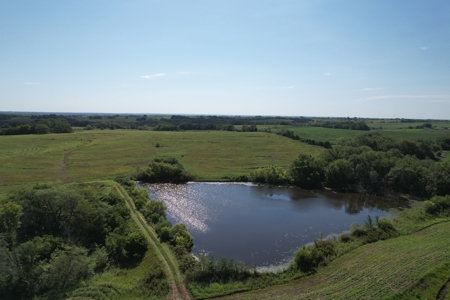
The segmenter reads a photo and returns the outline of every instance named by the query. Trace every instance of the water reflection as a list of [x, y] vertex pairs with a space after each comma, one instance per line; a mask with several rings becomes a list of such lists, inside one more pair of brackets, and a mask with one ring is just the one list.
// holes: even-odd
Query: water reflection
[[210, 255], [244, 261], [248, 265], [266, 266], [290, 260], [295, 250], [319, 237], [340, 233], [348, 229], [353, 222], [363, 223], [367, 216], [387, 216], [389, 208], [397, 208], [405, 205], [405, 203], [395, 203], [383, 201], [377, 198], [352, 194], [335, 193], [331, 191], [307, 191], [296, 188], [257, 186], [245, 184], [189, 183], [184, 185], [164, 184], [145, 185], [149, 190], [150, 198], [163, 200], [168, 208], [168, 219], [173, 223], [184, 222], [194, 237], [194, 254], [206, 253]]

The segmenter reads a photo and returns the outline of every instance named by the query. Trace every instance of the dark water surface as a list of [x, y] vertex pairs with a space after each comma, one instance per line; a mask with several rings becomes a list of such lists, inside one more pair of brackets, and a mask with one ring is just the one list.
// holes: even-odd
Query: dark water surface
[[190, 183], [181, 185], [169, 184], [152, 184], [144, 185], [149, 191], [150, 198], [164, 201], [167, 207], [167, 217], [174, 224], [181, 222], [185, 223], [194, 238], [193, 255], [203, 254], [212, 255], [216, 258], [225, 257], [229, 259], [244, 261], [248, 266], [254, 264], [260, 267], [285, 265], [290, 262], [296, 249], [319, 238], [341, 233], [349, 229], [353, 221], [362, 225], [368, 216], [388, 216], [389, 209], [403, 207], [406, 203], [388, 203], [377, 198], [346, 193], [337, 193], [326, 191], [313, 192], [296, 188], [259, 186], [247, 184], [227, 183]]

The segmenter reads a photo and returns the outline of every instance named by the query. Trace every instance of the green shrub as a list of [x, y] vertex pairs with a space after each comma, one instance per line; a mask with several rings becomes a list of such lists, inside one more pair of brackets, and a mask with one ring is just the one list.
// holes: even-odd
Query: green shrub
[[140, 283], [142, 290], [146, 292], [146, 296], [149, 297], [155, 296], [163, 298], [167, 295], [169, 291], [169, 287], [166, 275], [159, 265], [147, 271]]
[[347, 234], [342, 234], [340, 237], [340, 241], [344, 243], [346, 243], [350, 241], [351, 241], [351, 236]]
[[258, 183], [273, 185], [281, 185], [289, 183], [290, 180], [287, 173], [282, 169], [276, 166], [268, 166], [270, 167], [260, 168], [256, 170], [250, 174], [253, 182]]
[[185, 171], [181, 164], [174, 158], [156, 158], [148, 165], [147, 169], [137, 175], [137, 179], [141, 181], [153, 183], [184, 183], [189, 181], [193, 179], [192, 175]]
[[445, 195], [447, 196], [436, 196], [427, 201], [425, 201], [424, 208], [426, 212], [433, 215], [444, 214], [444, 215], [449, 214], [450, 206], [450, 195]]
[[321, 264], [327, 261], [328, 258], [335, 254], [335, 245], [332, 241], [326, 240], [316, 240], [313, 246], [309, 247], [304, 246], [299, 250], [295, 254], [294, 260], [297, 267], [303, 272], [310, 272], [314, 270]]

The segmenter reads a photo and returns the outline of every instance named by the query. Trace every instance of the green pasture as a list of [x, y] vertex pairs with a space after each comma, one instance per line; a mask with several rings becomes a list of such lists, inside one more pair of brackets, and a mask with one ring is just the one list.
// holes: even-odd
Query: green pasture
[[328, 128], [304, 126], [303, 127], [284, 125], [277, 125], [273, 126], [263, 125], [258, 125], [257, 129], [265, 129], [270, 128], [271, 132], [274, 133], [280, 132], [283, 130], [290, 130], [300, 137], [307, 139], [312, 139], [318, 141], [328, 141], [334, 146], [340, 137], [349, 138], [359, 134], [378, 132], [382, 134], [388, 135], [398, 140], [406, 139], [411, 140], [423, 139], [426, 140], [433, 140], [441, 136], [450, 136], [450, 130], [404, 129], [395, 128], [379, 130], [364, 131]]
[[193, 174], [197, 180], [224, 180], [241, 175], [247, 175], [256, 168], [270, 165], [287, 166], [301, 153], [316, 155], [324, 149], [279, 136], [261, 132], [190, 131], [186, 132], [168, 132], [125, 130], [95, 130], [93, 131], [78, 131], [68, 134], [0, 136], [0, 194], [4, 193], [11, 187], [44, 182], [59, 184], [111, 178], [117, 175], [145, 167], [155, 157], [164, 156], [177, 158], [187, 170]]
[[377, 130], [381, 126], [382, 129], [392, 130], [403, 129], [407, 129], [411, 127], [415, 128], [416, 126], [420, 126], [426, 123], [431, 123], [433, 128], [435, 127], [442, 128], [450, 128], [450, 122], [448, 121], [434, 121], [436, 120], [429, 121], [425, 121], [425, 120], [418, 122], [405, 122], [403, 123], [397, 120], [374, 120], [370, 121], [365, 122], [370, 128], [375, 127]]

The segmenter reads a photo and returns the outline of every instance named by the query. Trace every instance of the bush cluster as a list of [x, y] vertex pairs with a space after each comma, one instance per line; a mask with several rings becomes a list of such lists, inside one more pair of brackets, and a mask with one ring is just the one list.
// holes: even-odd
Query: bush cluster
[[148, 166], [144, 171], [140, 172], [137, 176], [137, 180], [150, 183], [184, 183], [189, 181], [193, 179], [193, 176], [184, 170], [183, 166], [179, 163], [177, 159], [173, 158], [155, 158]]

